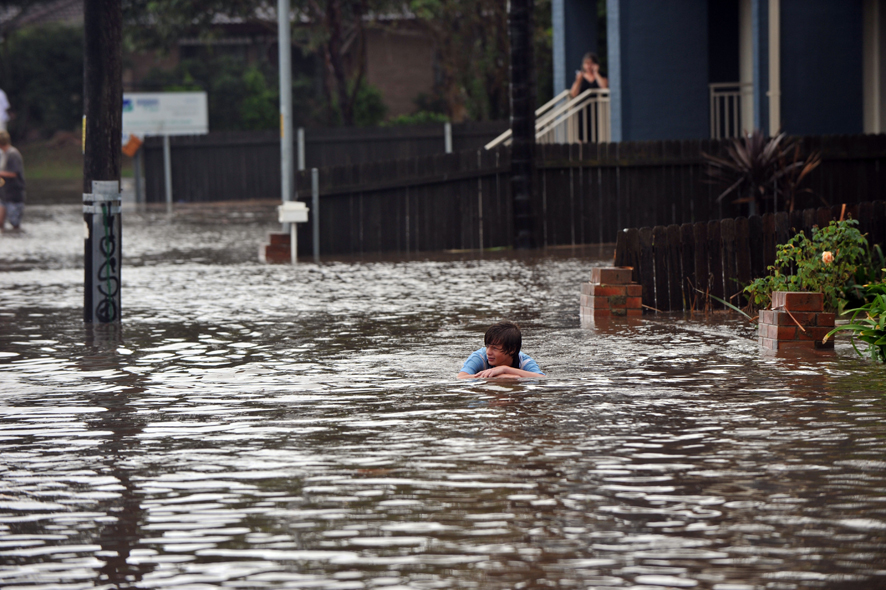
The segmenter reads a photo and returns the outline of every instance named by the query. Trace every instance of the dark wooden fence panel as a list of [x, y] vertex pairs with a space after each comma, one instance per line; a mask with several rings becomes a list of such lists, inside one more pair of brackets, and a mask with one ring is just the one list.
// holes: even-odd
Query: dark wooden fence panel
[[680, 227], [675, 224], [671, 224], [667, 228], [668, 268], [669, 300], [669, 310], [678, 310], [683, 309], [682, 288], [681, 286], [683, 274], [682, 267], [682, 243], [680, 231]]
[[[788, 216], [767, 214], [763, 216], [742, 217], [690, 224], [648, 227], [622, 230], [616, 244], [615, 265], [633, 267], [634, 280], [643, 285], [643, 305], [661, 311], [700, 310], [707, 301], [700, 291], [723, 299], [735, 305], [743, 305], [748, 302], [740, 293], [752, 279], [766, 274], [763, 260], [775, 260], [776, 243], [784, 243], [804, 228], [784, 226]], [[870, 244], [883, 247], [886, 229], [886, 201], [859, 203], [856, 209], [859, 215], [868, 215], [867, 221], [859, 224], [859, 229], [866, 233]], [[852, 216], [852, 208], [834, 207], [803, 210], [802, 219], [814, 218], [819, 227], [829, 224], [832, 220]], [[723, 308], [714, 300], [710, 300], [712, 308]], [[778, 232], [785, 227], [783, 235]]]
[[[349, 253], [509, 246], [511, 241], [510, 149], [480, 150], [420, 155], [424, 139], [442, 138], [442, 130], [435, 127], [420, 137], [420, 129], [325, 130], [326, 137], [310, 130], [307, 136], [310, 155], [312, 141], [347, 146], [346, 159], [398, 153], [391, 145], [412, 145], [406, 158], [320, 168], [321, 216], [329, 214], [336, 223], [321, 222], [321, 251], [328, 253]], [[534, 206], [542, 246], [614, 242], [622, 228], [705, 222], [747, 215], [746, 206], [717, 198], [723, 188], [704, 182], [706, 166], [702, 153], [724, 156], [725, 142], [714, 140], [687, 140], [589, 145], [538, 145]], [[868, 202], [867, 194], [882, 195], [886, 184], [886, 135], [799, 138], [805, 149], [822, 149], [823, 164], [810, 178], [809, 187], [817, 194], [804, 196], [805, 211], [749, 218], [747, 222], [748, 256], [751, 274], [758, 275], [774, 260], [774, 244], [782, 242], [794, 229], [807, 230], [835, 213], [835, 207], [822, 207], [821, 197], [830, 203], [848, 203], [839, 211], [865, 222], [864, 231], [880, 236], [886, 229], [869, 205], [857, 212], [856, 202]], [[176, 200], [197, 201], [252, 198], [279, 199], [279, 142], [276, 134], [231, 134], [173, 138], [173, 190]], [[147, 200], [164, 201], [161, 142], [153, 137], [146, 144]], [[729, 267], [724, 260], [718, 267], [707, 261], [704, 275], [691, 283], [701, 289], [714, 288], [728, 294]], [[310, 172], [297, 173], [298, 199], [310, 200]], [[500, 129], [474, 129], [476, 146]], [[701, 246], [684, 246], [686, 235], [681, 228], [681, 252], [690, 249], [693, 257]], [[696, 297], [680, 284], [684, 300]], [[364, 153], [360, 142], [377, 147]], [[739, 273], [740, 254], [736, 251], [735, 272]], [[454, 141], [459, 136], [459, 126], [453, 126]], [[311, 229], [299, 232], [305, 240]], [[717, 279], [708, 281], [711, 268]], [[681, 254], [681, 270], [687, 267]]]
[[[707, 230], [710, 280], [708, 289], [710, 294], [721, 299], [723, 298], [724, 284], [724, 272], [729, 267], [724, 262], [724, 255], [722, 245], [723, 238], [732, 239], [732, 236], [721, 236], [721, 226], [719, 220], [713, 220], [708, 223]], [[721, 308], [722, 304], [713, 299], [712, 304], [714, 308]]]
[[[280, 199], [280, 140], [277, 132], [221, 132], [200, 136], [176, 136], [171, 138], [173, 195], [176, 201], [194, 202], [245, 199]], [[443, 124], [404, 127], [307, 129], [305, 133], [305, 160], [307, 168], [358, 165], [368, 162], [387, 161], [442, 154], [445, 150]], [[453, 151], [478, 150], [509, 127], [507, 122], [475, 122], [452, 125]], [[161, 202], [165, 199], [162, 142], [160, 137], [148, 137], [144, 149], [147, 202]]]
[[662, 311], [670, 311], [669, 272], [668, 267], [669, 251], [667, 237], [667, 228], [663, 226], [655, 226], [652, 232], [652, 243], [654, 248], [655, 282], [656, 298], [655, 307]]

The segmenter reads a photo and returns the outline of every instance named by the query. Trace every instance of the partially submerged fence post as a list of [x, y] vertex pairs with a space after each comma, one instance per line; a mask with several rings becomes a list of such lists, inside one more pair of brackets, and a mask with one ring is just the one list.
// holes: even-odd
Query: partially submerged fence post
[[297, 129], [297, 167], [298, 171], [304, 171], [306, 166], [305, 161], [306, 156], [305, 151], [305, 130], [302, 126]]
[[165, 201], [166, 203], [167, 213], [171, 213], [173, 205], [172, 185], [171, 164], [171, 160], [170, 135], [163, 135], [163, 151], [164, 173]]
[[320, 258], [320, 235], [319, 212], [319, 172], [318, 168], [312, 168], [311, 173], [312, 203], [312, 233], [313, 253], [315, 262], [319, 264]]

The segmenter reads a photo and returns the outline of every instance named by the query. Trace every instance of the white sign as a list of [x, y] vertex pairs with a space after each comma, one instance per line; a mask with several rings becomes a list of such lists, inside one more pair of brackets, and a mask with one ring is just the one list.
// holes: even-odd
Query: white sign
[[123, 98], [122, 118], [123, 136], [127, 137], [131, 134], [141, 137], [148, 135], [182, 135], [205, 134], [209, 132], [207, 97], [206, 92], [169, 92], [165, 93], [124, 93]]

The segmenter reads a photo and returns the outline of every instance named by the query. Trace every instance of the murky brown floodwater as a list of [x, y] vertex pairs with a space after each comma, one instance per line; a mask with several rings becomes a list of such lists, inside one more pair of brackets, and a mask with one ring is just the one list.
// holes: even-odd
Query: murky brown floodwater
[[[0, 579], [2, 588], [321, 588], [325, 589], [708, 588], [717, 590], [886, 587], [886, 369], [857, 359], [844, 342], [833, 356], [771, 357], [758, 350], [750, 329], [735, 319], [659, 317], [582, 329], [578, 316], [578, 285], [601, 260], [561, 251], [552, 256], [355, 261], [271, 267], [256, 263], [257, 247], [273, 224], [271, 210], [239, 206], [180, 214], [170, 223], [162, 213], [124, 215], [124, 322], [119, 333], [84, 328], [82, 314], [82, 223], [75, 207], [29, 207], [26, 234], [0, 236]], [[462, 360], [481, 343], [484, 327], [503, 315], [523, 324], [526, 348], [551, 378], [514, 384], [455, 381]]]

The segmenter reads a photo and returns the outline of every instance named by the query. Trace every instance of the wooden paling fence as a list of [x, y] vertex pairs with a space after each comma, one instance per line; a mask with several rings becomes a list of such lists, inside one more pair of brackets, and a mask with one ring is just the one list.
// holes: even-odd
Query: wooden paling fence
[[[500, 148], [490, 151], [462, 152], [320, 169], [319, 174], [320, 208], [320, 251], [325, 254], [349, 254], [505, 247], [512, 245], [512, 203], [510, 187], [510, 149]], [[537, 243], [541, 247], [615, 242], [622, 228], [704, 222], [741, 216], [747, 209], [728, 198], [716, 199], [724, 187], [704, 182], [707, 164], [701, 153], [724, 155], [728, 141], [706, 140], [680, 140], [599, 144], [537, 145], [532, 211], [537, 224]], [[820, 149], [823, 163], [805, 181], [814, 194], [804, 194], [800, 206], [809, 207], [822, 203], [851, 203], [886, 199], [886, 135], [798, 137], [804, 153]], [[296, 175], [299, 199], [310, 200], [311, 176], [309, 170]], [[310, 251], [312, 228], [299, 231], [300, 252]]]
[[[850, 218], [859, 220], [859, 230], [866, 235], [870, 246], [886, 244], [886, 201], [875, 201], [756, 216], [731, 218], [704, 222], [626, 229], [618, 234], [615, 259], [616, 266], [633, 266], [633, 279], [643, 286], [642, 303], [648, 308], [659, 311], [681, 311], [702, 310], [706, 304], [705, 292], [740, 306], [747, 303], [741, 292], [753, 279], [765, 276], [776, 255], [776, 245], [785, 243], [802, 230], [809, 237], [814, 226], [824, 227], [834, 220]], [[722, 304], [712, 299], [712, 308], [723, 308]]]
[[[170, 138], [171, 149], [173, 194], [176, 201], [189, 202], [280, 198], [281, 162], [279, 132], [267, 131], [246, 132], [216, 132], [200, 136], [174, 136]], [[445, 149], [443, 123], [400, 127], [305, 129], [305, 164], [307, 169], [337, 166], [357, 166], [368, 163], [443, 154]], [[473, 122], [451, 125], [453, 151], [476, 150], [507, 128], [507, 122]], [[148, 137], [144, 146], [147, 202], [163, 202], [165, 197], [162, 137]]]

